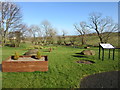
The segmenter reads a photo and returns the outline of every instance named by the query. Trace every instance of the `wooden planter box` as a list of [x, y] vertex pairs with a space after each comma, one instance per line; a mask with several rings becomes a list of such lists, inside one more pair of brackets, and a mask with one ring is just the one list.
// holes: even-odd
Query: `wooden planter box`
[[2, 72], [27, 72], [42, 71], [48, 71], [48, 60], [47, 56], [43, 56], [40, 58], [44, 58], [41, 62], [41, 60], [34, 59], [30, 57], [32, 56], [20, 56], [18, 60], [12, 60], [11, 57], [9, 57], [4, 61], [2, 61]]

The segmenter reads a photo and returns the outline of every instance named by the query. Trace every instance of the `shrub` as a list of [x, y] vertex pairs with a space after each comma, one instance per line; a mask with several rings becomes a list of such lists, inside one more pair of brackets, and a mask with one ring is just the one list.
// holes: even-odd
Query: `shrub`
[[34, 49], [39, 49], [39, 46], [34, 46]]
[[25, 48], [28, 50], [33, 49], [35, 48], [32, 46], [30, 46]]
[[41, 46], [36, 45], [35, 47], [34, 45], [34, 49], [43, 49], [43, 47]]
[[39, 49], [43, 49], [43, 47], [41, 46], [39, 46]]
[[37, 51], [37, 53], [36, 58], [38, 59], [42, 58], [41, 57], [40, 51]]
[[18, 60], [19, 56], [20, 55], [16, 52], [15, 51], [14, 60]]
[[53, 51], [52, 50], [52, 48], [49, 48], [49, 52]]

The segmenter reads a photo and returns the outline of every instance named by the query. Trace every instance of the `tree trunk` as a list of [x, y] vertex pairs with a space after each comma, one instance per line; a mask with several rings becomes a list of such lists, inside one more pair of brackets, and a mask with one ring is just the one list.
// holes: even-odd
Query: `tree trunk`
[[5, 32], [2, 38], [2, 45], [3, 47], [6, 43], [6, 35]]
[[85, 45], [86, 44], [84, 35], [82, 35], [82, 45]]
[[102, 38], [99, 34], [100, 43], [104, 43]]

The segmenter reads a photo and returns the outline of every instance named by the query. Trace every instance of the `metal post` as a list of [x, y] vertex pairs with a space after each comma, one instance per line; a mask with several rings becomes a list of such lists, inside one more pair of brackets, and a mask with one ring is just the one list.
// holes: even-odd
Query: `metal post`
[[115, 49], [113, 49], [113, 59], [114, 61], [114, 57]]
[[99, 45], [99, 60], [100, 58], [100, 43]]
[[108, 58], [110, 59], [110, 48], [109, 50], [109, 54]]
[[102, 48], [103, 52], [102, 53], [102, 62], [104, 59], [104, 48]]

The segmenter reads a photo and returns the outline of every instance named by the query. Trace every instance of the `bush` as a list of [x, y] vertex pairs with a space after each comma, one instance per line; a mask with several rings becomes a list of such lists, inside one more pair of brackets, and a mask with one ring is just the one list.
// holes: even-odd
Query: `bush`
[[34, 49], [43, 49], [43, 47], [41, 46], [36, 45], [35, 47], [34, 45]]
[[49, 48], [49, 52], [53, 51], [52, 50], [52, 48]]
[[34, 49], [39, 49], [39, 46], [34, 46]]
[[38, 51], [36, 57], [38, 59], [42, 58], [41, 57], [40, 51]]
[[16, 52], [15, 51], [14, 60], [18, 60], [19, 56], [20, 55]]
[[43, 49], [43, 47], [41, 46], [39, 46], [39, 49]]

